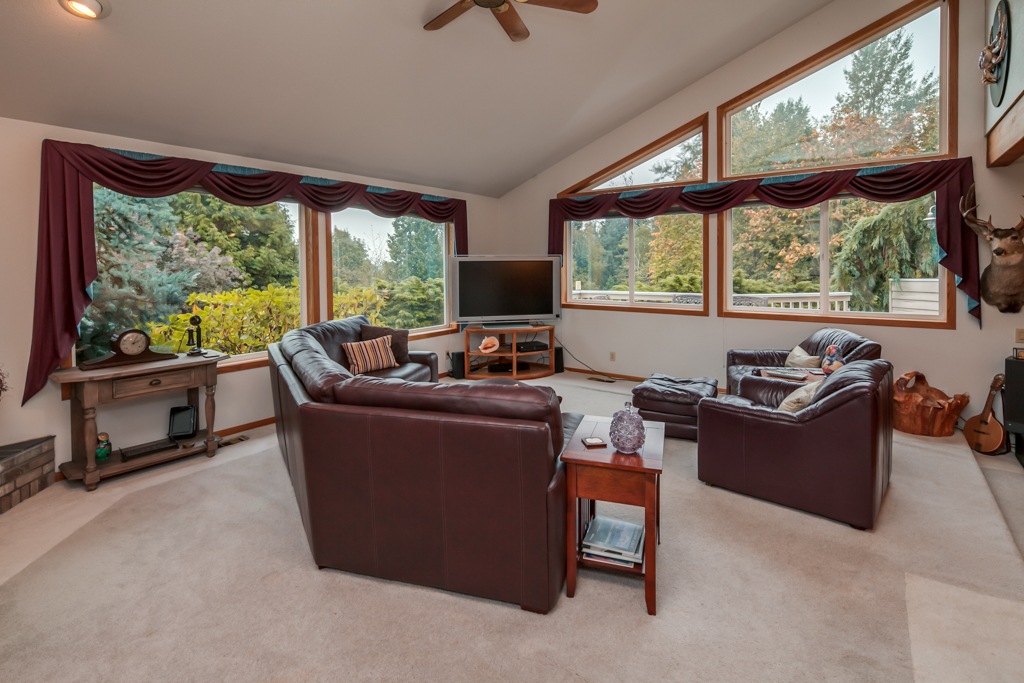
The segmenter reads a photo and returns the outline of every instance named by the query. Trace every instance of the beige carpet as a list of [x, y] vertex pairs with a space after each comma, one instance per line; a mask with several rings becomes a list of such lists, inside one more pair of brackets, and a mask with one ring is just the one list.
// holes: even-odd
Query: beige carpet
[[[523, 612], [514, 606], [317, 568], [312, 564], [283, 462], [274, 447], [127, 493], [0, 586], [0, 680], [7, 681], [730, 681], [1019, 681], [1020, 634], [1024, 634], [1024, 565], [979, 467], [960, 439], [934, 440], [899, 435], [895, 445], [893, 478], [876, 531], [866, 532], [702, 484], [696, 480], [696, 448], [690, 441], [668, 440], [663, 490], [662, 544], [659, 549], [658, 616], [647, 616], [641, 579], [583, 569], [575, 599], [562, 599], [547, 617]], [[629, 384], [599, 385], [566, 375], [549, 382], [563, 395], [565, 409], [609, 414], [627, 400]], [[996, 648], [990, 634], [1002, 634]]]

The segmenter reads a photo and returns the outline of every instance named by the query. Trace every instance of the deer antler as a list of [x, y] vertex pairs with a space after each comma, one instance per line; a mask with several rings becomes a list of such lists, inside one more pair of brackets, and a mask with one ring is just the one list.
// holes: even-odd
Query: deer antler
[[[959, 208], [965, 222], [980, 236], [987, 239], [995, 229], [990, 216], [988, 222], [978, 218], [976, 212], [978, 208], [975, 197], [975, 185], [972, 184], [966, 196], [960, 200]], [[970, 208], [965, 207], [970, 204]], [[1021, 221], [1024, 222], [1024, 216]]]

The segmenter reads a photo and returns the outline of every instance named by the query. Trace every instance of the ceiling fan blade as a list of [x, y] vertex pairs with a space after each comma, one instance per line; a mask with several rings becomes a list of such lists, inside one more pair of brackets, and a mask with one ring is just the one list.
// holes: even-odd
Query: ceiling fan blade
[[592, 13], [598, 6], [598, 0], [517, 0], [517, 2], [533, 5], [581, 13]]
[[507, 1], [500, 7], [492, 10], [496, 18], [510, 38], [514, 42], [519, 42], [528, 38], [530, 34], [529, 31], [512, 4]]
[[424, 30], [436, 30], [441, 28], [460, 16], [474, 6], [473, 0], [459, 0], [453, 6], [446, 10], [424, 26]]

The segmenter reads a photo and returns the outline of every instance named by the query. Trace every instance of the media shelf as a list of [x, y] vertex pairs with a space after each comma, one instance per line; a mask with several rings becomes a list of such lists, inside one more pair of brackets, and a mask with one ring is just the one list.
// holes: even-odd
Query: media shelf
[[[555, 334], [553, 325], [528, 327], [512, 327], [500, 329], [473, 327], [464, 328], [465, 358], [465, 378], [473, 380], [501, 377], [509, 377], [515, 379], [534, 379], [551, 376], [555, 373], [554, 354]], [[519, 352], [516, 349], [518, 343], [528, 340], [545, 332], [548, 337], [548, 349], [539, 351]], [[499, 348], [491, 352], [480, 352], [479, 347], [486, 336], [497, 336], [499, 343]], [[511, 363], [511, 371], [493, 372], [487, 369], [494, 364]], [[528, 363], [528, 370], [518, 370], [518, 362]], [[474, 358], [485, 358], [485, 360], [474, 367]], [[548, 355], [547, 363], [542, 363], [538, 357]]]

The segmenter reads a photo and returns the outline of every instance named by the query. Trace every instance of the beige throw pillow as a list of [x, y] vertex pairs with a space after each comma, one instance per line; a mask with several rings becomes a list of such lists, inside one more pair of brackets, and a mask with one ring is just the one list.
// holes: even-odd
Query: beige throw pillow
[[794, 413], [806, 408], [810, 403], [816, 392], [825, 380], [821, 380], [813, 383], [805, 384], [788, 395], [779, 406], [778, 410]]
[[798, 345], [789, 353], [785, 362], [785, 367], [808, 368], [821, 368], [821, 360], [819, 356], [811, 356]]

